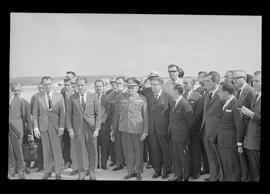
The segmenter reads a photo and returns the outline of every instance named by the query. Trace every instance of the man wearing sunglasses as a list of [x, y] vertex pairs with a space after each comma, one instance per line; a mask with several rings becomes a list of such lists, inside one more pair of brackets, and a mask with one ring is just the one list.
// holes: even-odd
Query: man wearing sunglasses
[[164, 83], [163, 88], [165, 92], [166, 92], [172, 96], [173, 90], [174, 85], [177, 84], [183, 84], [183, 81], [184, 71], [176, 65], [174, 64], [170, 64], [168, 67], [168, 71], [170, 79], [169, 81], [168, 79], [168, 81]]

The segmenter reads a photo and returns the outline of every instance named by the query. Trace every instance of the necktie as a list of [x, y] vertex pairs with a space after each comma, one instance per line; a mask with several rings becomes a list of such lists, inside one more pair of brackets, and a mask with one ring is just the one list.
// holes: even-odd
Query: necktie
[[81, 105], [83, 110], [84, 110], [86, 105], [84, 99], [84, 95], [81, 95]]
[[242, 89], [238, 90], [236, 95], [237, 101], [239, 99], [241, 90]]
[[184, 96], [184, 97], [186, 100], [188, 96], [188, 92], [185, 92], [183, 96]]
[[52, 101], [52, 100], [49, 94], [47, 94], [48, 98], [48, 101], [49, 109], [51, 109]]

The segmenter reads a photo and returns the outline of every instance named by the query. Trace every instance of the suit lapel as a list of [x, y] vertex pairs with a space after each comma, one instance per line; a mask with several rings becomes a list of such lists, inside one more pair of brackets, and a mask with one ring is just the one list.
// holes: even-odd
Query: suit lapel
[[79, 111], [80, 109], [82, 113], [83, 112], [80, 101], [80, 94], [78, 93], [76, 93], [75, 103], [79, 109]]
[[209, 107], [217, 98], [218, 98], [220, 97], [216, 94], [218, 93], [216, 92], [211, 100], [207, 106]]
[[246, 96], [248, 89], [248, 85], [246, 85], [243, 89], [243, 90], [240, 96], [239, 97], [239, 101], [243, 101], [241, 100]]

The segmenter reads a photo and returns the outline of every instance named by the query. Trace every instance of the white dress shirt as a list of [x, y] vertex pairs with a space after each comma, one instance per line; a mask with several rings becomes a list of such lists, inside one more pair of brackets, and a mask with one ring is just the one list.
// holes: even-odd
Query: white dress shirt
[[[52, 89], [49, 93], [49, 94], [46, 93], [48, 92], [45, 92], [45, 99], [47, 107], [49, 108], [49, 107], [48, 94], [49, 95], [52, 101], [52, 95], [53, 91]], [[52, 107], [52, 104], [51, 105]]]
[[184, 96], [180, 96], [179, 98], [175, 100], [176, 104], [175, 102], [175, 108], [177, 106], [179, 102], [183, 97]]
[[214, 98], [213, 97], [219, 88], [219, 86], [218, 86], [211, 92], [212, 96], [210, 97]]
[[189, 91], [187, 97], [188, 100], [190, 96], [193, 91], [193, 89]]
[[247, 84], [246, 82], [240, 89], [240, 92], [239, 97], [240, 97], [242, 93], [244, 88]]
[[222, 109], [224, 110], [228, 105], [234, 97], [233, 95], [230, 99], [226, 100], [226, 102], [224, 104]]
[[156, 94], [154, 94], [155, 98], [156, 96], [157, 95], [157, 99], [161, 96], [162, 90], [159, 90], [161, 91], [157, 94]]
[[[83, 95], [83, 98], [86, 105], [87, 92], [87, 90]], [[80, 93], [80, 104], [82, 104], [82, 95]]]

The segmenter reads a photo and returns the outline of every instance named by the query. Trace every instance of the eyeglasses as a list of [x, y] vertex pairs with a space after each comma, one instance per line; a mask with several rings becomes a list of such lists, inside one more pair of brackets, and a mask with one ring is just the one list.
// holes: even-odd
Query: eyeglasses
[[178, 71], [176, 71], [168, 71], [168, 73], [174, 73]]

